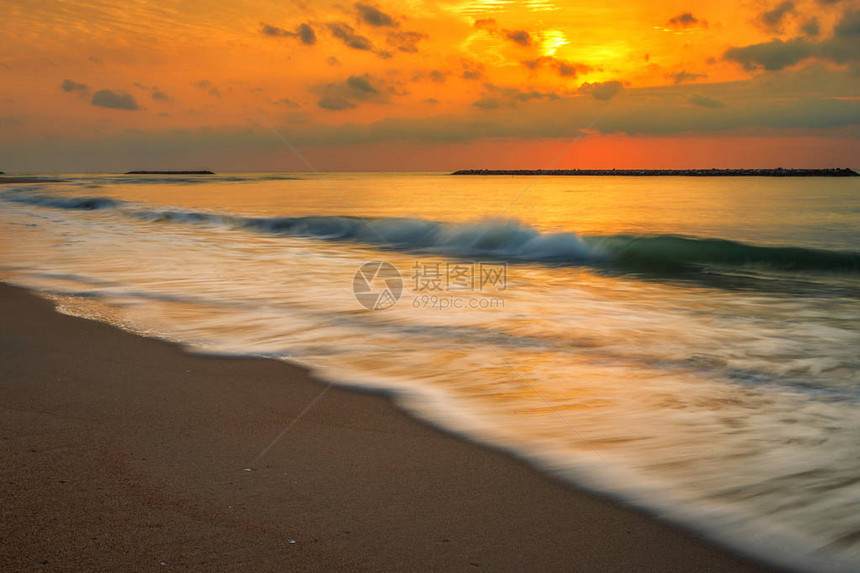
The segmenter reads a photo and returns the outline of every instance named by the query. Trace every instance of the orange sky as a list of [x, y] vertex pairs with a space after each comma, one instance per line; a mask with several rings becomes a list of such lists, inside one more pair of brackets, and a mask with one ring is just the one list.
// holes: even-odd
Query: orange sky
[[467, 167], [616, 167], [857, 166], [860, 104], [860, 0], [701, 2], [498, 0], [351, 2], [260, 1], [240, 3], [221, 0], [13, 1], [4, 3], [4, 39], [0, 49], [0, 168], [6, 171], [121, 170], [135, 168], [302, 169], [300, 159], [272, 132], [274, 128], [318, 169], [449, 169]]

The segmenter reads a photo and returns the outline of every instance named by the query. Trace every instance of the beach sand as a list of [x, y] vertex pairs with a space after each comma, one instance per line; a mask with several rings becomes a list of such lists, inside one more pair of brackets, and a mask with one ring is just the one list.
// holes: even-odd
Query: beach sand
[[764, 569], [676, 529], [609, 501], [561, 484], [504, 454], [475, 445], [411, 419], [383, 396], [332, 387], [249, 472], [244, 470], [325, 387], [299, 368], [272, 360], [215, 358], [188, 354], [176, 345], [140, 337], [98, 323], [54, 313], [51, 304], [23, 290], [0, 285], [0, 571], [241, 571], [759, 571]]

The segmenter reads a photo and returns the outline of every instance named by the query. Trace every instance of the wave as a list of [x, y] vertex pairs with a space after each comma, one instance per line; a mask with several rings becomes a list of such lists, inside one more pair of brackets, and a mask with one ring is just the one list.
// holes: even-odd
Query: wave
[[599, 237], [589, 237], [584, 240], [592, 247], [611, 253], [612, 259], [619, 264], [640, 265], [655, 269], [699, 265], [723, 267], [763, 267], [774, 270], [791, 271], [860, 272], [860, 252], [842, 251], [790, 246], [757, 246], [725, 239], [688, 237], [675, 235], [640, 236], [624, 235]]
[[103, 197], [60, 197], [37, 194], [5, 193], [2, 195], [3, 201], [26, 204], [43, 207], [76, 210], [99, 210], [104, 209], [117, 208], [125, 204], [125, 202]]
[[500, 220], [489, 219], [465, 223], [449, 223], [411, 218], [364, 218], [345, 216], [251, 218], [220, 215], [190, 211], [168, 211], [140, 213], [149, 221], [166, 221], [226, 225], [260, 232], [321, 239], [354, 242], [392, 249], [461, 257], [489, 257], [524, 262], [567, 264], [610, 264], [658, 271], [691, 270], [707, 267], [760, 267], [781, 271], [808, 271], [850, 273], [860, 272], [860, 252], [815, 249], [795, 246], [757, 246], [721, 238], [701, 238], [672, 235], [638, 235], [582, 236], [572, 232], [543, 233], [529, 225], [514, 219]]
[[263, 233], [306, 237], [323, 240], [347, 241], [389, 249], [459, 257], [485, 257], [521, 262], [606, 265], [663, 272], [717, 268], [757, 267], [780, 271], [847, 273], [860, 273], [860, 252], [818, 249], [796, 246], [760, 246], [719, 238], [702, 238], [674, 235], [629, 235], [581, 236], [573, 232], [544, 233], [517, 219], [487, 219], [474, 222], [450, 223], [414, 218], [364, 218], [349, 216], [249, 217], [200, 211], [175, 209], [144, 209], [131, 203], [104, 197], [62, 197], [16, 192], [1, 194], [3, 200], [43, 207], [77, 210], [96, 210], [115, 209], [144, 221], [216, 225]]

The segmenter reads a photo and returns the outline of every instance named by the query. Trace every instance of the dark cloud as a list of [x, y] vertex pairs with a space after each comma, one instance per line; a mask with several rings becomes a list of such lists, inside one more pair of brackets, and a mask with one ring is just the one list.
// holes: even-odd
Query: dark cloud
[[683, 70], [676, 73], [671, 73], [666, 75], [667, 78], [671, 78], [676, 85], [679, 84], [690, 81], [693, 81], [697, 79], [707, 77], [707, 74], [702, 74], [690, 72]]
[[762, 68], [766, 70], [779, 70], [792, 65], [815, 54], [815, 47], [802, 38], [797, 38], [784, 42], [778, 38], [768, 42], [741, 47], [733, 47], [727, 50], [724, 55], [725, 59], [739, 63], [747, 70]]
[[540, 92], [536, 90], [521, 90], [516, 88], [495, 86], [491, 84], [485, 84], [484, 88], [485, 92], [480, 99], [472, 103], [472, 106], [482, 109], [488, 110], [503, 107], [517, 107], [518, 104], [536, 100], [551, 99], [558, 99], [558, 95], [551, 92]]
[[158, 101], [169, 101], [170, 97], [164, 92], [156, 88], [154, 88], [151, 95], [152, 99]]
[[264, 35], [272, 37], [286, 37], [293, 36], [293, 33], [286, 30], [282, 28], [263, 23], [260, 23], [261, 27], [260, 32]]
[[326, 24], [333, 36], [341, 40], [347, 46], [353, 49], [365, 51], [374, 51], [374, 46], [370, 39], [356, 33], [353, 27], [344, 22], [334, 22]]
[[310, 25], [306, 23], [302, 23], [297, 27], [296, 31], [301, 42], [306, 45], [312, 45], [316, 43], [316, 35], [314, 29]]
[[341, 64], [340, 60], [334, 56], [329, 56], [326, 61], [328, 65], [333, 66], [340, 66]]
[[522, 64], [531, 70], [536, 70], [544, 66], [555, 69], [561, 76], [569, 77], [573, 77], [580, 73], [585, 73], [592, 70], [590, 66], [583, 64], [573, 63], [550, 56], [544, 56], [531, 60], [521, 61]]
[[378, 8], [372, 5], [364, 3], [355, 3], [355, 7], [358, 13], [360, 19], [370, 26], [379, 27], [398, 27], [399, 23], [395, 18], [390, 15], [383, 12]]
[[410, 31], [406, 31], [402, 32], [392, 32], [387, 35], [387, 43], [398, 50], [398, 51], [410, 53], [417, 53], [418, 51], [417, 43], [421, 40], [427, 38], [427, 35], [422, 33]]
[[216, 97], [220, 97], [221, 93], [220, 89], [212, 84], [209, 80], [202, 80], [195, 83], [194, 85], [199, 88], [206, 90], [211, 96]]
[[66, 92], [87, 92], [89, 88], [86, 84], [76, 82], [70, 79], [65, 79], [60, 85], [61, 89]]
[[812, 37], [817, 37], [820, 33], [820, 24], [818, 18], [812, 17], [805, 22], [801, 27], [801, 31], [807, 36]]
[[532, 45], [532, 40], [531, 36], [528, 31], [522, 30], [504, 30], [504, 34], [507, 39], [522, 46], [528, 46]]
[[488, 110], [493, 109], [499, 108], [501, 104], [497, 98], [490, 96], [483, 96], [482, 98], [472, 103], [472, 106], [482, 109]]
[[427, 98], [421, 101], [424, 103], [434, 105], [439, 103], [439, 100], [435, 98]]
[[387, 103], [391, 94], [397, 93], [396, 89], [387, 85], [380, 79], [369, 74], [365, 74], [361, 76], [351, 76], [344, 81], [318, 85], [311, 88], [311, 92], [321, 96], [317, 103], [321, 108], [335, 111], [353, 108], [359, 103], [367, 102], [378, 103]]
[[356, 105], [345, 99], [337, 96], [325, 95], [318, 100], [318, 106], [324, 109], [334, 111], [339, 111], [356, 107]]
[[716, 108], [723, 107], [724, 103], [719, 100], [706, 96], [699, 94], [695, 94], [688, 98], [688, 102], [695, 105], [706, 108]]
[[623, 85], [620, 81], [614, 80], [603, 82], [596, 82], [592, 83], [586, 82], [579, 87], [579, 93], [589, 95], [595, 99], [603, 101], [608, 101], [618, 94], [623, 90]]
[[486, 29], [495, 27], [496, 24], [496, 20], [492, 18], [485, 18], [481, 19], [477, 19], [474, 23], [474, 27], [478, 29]]
[[316, 34], [312, 26], [307, 23], [300, 24], [292, 31], [263, 23], [261, 23], [261, 28], [260, 32], [264, 35], [272, 37], [283, 37], [298, 38], [304, 45], [314, 45], [317, 40]]
[[449, 73], [441, 70], [432, 70], [428, 72], [423, 71], [415, 73], [412, 77], [412, 81], [418, 81], [429, 80], [435, 83], [444, 83]]
[[684, 29], [694, 27], [707, 27], [708, 25], [707, 21], [698, 19], [690, 12], [684, 12], [670, 19], [667, 23], [667, 27], [672, 28], [682, 28]]
[[87, 59], [92, 63], [93, 63], [97, 65], [103, 65], [103, 60], [100, 58], [96, 56], [91, 56]]
[[103, 107], [113, 109], [124, 110], [128, 110], [132, 111], [141, 109], [134, 97], [129, 93], [119, 90], [113, 90], [105, 89], [94, 92], [91, 102], [93, 106]]
[[288, 98], [282, 98], [271, 103], [275, 105], [284, 106], [291, 109], [296, 109], [300, 107], [298, 103]]
[[760, 17], [760, 22], [766, 30], [777, 33], [781, 32], [785, 21], [787, 17], [795, 12], [795, 6], [793, 2], [786, 0], [771, 10], [763, 12]]
[[[856, 63], [860, 62], [860, 51], [857, 46], [860, 45], [860, 10], [847, 10], [834, 28], [834, 34], [832, 38], [821, 43], [820, 48], [821, 56], [840, 64], [852, 62]], [[859, 70], [855, 66], [855, 73]]]
[[860, 39], [860, 10], [850, 10], [845, 12], [840, 20], [834, 28], [834, 36], [837, 38], [853, 38]]
[[461, 62], [464, 71], [461, 75], [462, 79], [473, 80], [478, 80], [484, 78], [484, 65], [479, 62], [464, 59]]
[[741, 47], [733, 47], [725, 52], [724, 59], [740, 63], [746, 70], [754, 70], [760, 68], [771, 71], [780, 70], [798, 63], [803, 60], [815, 57], [831, 61], [838, 64], [855, 63], [860, 62], [860, 52], [857, 48], [860, 37], [860, 11], [850, 10], [844, 12], [834, 28], [832, 37], [819, 42], [812, 42], [800, 36], [787, 41], [776, 39], [768, 42]]

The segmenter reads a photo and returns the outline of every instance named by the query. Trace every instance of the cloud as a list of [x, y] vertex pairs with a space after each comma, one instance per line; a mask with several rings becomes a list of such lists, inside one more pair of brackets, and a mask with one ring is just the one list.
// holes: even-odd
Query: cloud
[[671, 78], [676, 85], [689, 81], [695, 81], [696, 79], [708, 77], [706, 74], [702, 74], [690, 72], [683, 70], [676, 73], [671, 73], [666, 75], [667, 78]]
[[324, 109], [334, 111], [339, 111], [356, 107], [356, 105], [341, 97], [329, 95], [323, 95], [318, 101], [318, 106]]
[[151, 96], [153, 100], [162, 101], [170, 101], [170, 96], [164, 92], [156, 88], [154, 88], [152, 92]]
[[525, 47], [532, 45], [532, 40], [531, 36], [528, 31], [522, 30], [504, 30], [504, 34], [506, 38], [515, 43]]
[[860, 41], [860, 10], [847, 10], [833, 29], [833, 37], [819, 44], [821, 57], [829, 59], [834, 62], [840, 64], [852, 62], [860, 62], [860, 50], [856, 49]]
[[132, 111], [141, 109], [134, 97], [129, 93], [119, 90], [113, 90], [105, 89], [94, 92], [91, 102], [93, 106], [103, 107], [113, 109], [124, 110], [128, 110]]
[[801, 30], [806, 36], [813, 37], [817, 37], [820, 33], [820, 25], [819, 21], [817, 17], [813, 17], [808, 20], [801, 26]]
[[495, 27], [496, 23], [496, 20], [492, 18], [485, 18], [481, 19], [476, 19], [473, 25], [476, 29], [487, 29]]
[[839, 64], [860, 62], [860, 51], [856, 48], [860, 40], [860, 11], [848, 10], [842, 16], [835, 26], [832, 37], [819, 42], [812, 42], [802, 37], [797, 37], [787, 41], [776, 39], [767, 42], [741, 47], [732, 47], [724, 53], [724, 59], [740, 63], [747, 71], [762, 68], [769, 71], [781, 70], [809, 58], [817, 57]]
[[479, 62], [463, 59], [460, 62], [464, 70], [461, 76], [463, 79], [472, 80], [478, 80], [484, 77], [485, 66]]
[[441, 70], [433, 70], [429, 71], [420, 71], [415, 73], [412, 77], [413, 82], [428, 80], [435, 83], [444, 83], [449, 73]]
[[490, 96], [483, 96], [482, 98], [472, 103], [473, 106], [478, 108], [487, 110], [491, 109], [495, 109], [501, 106], [501, 104], [497, 98]]
[[264, 35], [272, 37], [286, 37], [293, 36], [294, 34], [282, 28], [263, 23], [260, 23], [261, 27], [260, 32]]
[[340, 60], [337, 57], [333, 56], [329, 56], [326, 61], [328, 65], [333, 66], [340, 66], [341, 64]]
[[403, 32], [392, 32], [387, 35], [387, 43], [401, 52], [414, 53], [418, 52], [417, 42], [428, 37], [426, 34], [412, 31], [405, 31]]
[[318, 106], [324, 109], [337, 111], [356, 107], [358, 103], [366, 102], [379, 103], [387, 103], [391, 94], [396, 93], [395, 89], [387, 85], [380, 79], [369, 74], [365, 74], [361, 76], [350, 76], [344, 81], [313, 86], [310, 91], [319, 95]]
[[66, 79], [60, 84], [60, 88], [65, 92], [87, 92], [89, 88], [86, 84], [76, 82], [70, 79]]
[[297, 27], [296, 31], [301, 42], [306, 45], [314, 45], [316, 42], [316, 35], [314, 29], [310, 25], [306, 23], [302, 23]]
[[202, 80], [195, 83], [194, 85], [199, 88], [206, 90], [211, 96], [220, 98], [221, 92], [219, 88], [215, 86], [208, 80]]
[[359, 18], [367, 24], [376, 27], [399, 27], [399, 22], [392, 16], [383, 12], [378, 8], [372, 5], [364, 3], [356, 3], [354, 6], [358, 12]]
[[573, 77], [580, 73], [586, 73], [592, 70], [590, 66], [583, 64], [573, 63], [550, 56], [544, 56], [531, 60], [521, 61], [522, 64], [531, 70], [536, 70], [541, 67], [546, 66], [555, 69], [561, 76], [568, 77]]
[[579, 93], [589, 95], [595, 99], [603, 101], [607, 101], [611, 99], [622, 91], [623, 87], [622, 82], [615, 80], [611, 80], [604, 82], [596, 82], [592, 83], [586, 82], [579, 87]]
[[687, 101], [692, 104], [702, 107], [707, 108], [716, 108], [723, 107], [724, 103], [719, 100], [706, 96], [699, 94], [693, 94]]
[[849, 10], [845, 12], [840, 20], [834, 28], [834, 36], [838, 38], [856, 38], [860, 37], [860, 10]]
[[812, 45], [802, 38], [797, 38], [784, 42], [778, 38], [768, 42], [741, 47], [731, 47], [724, 54], [725, 59], [739, 63], [747, 70], [754, 70], [761, 67], [767, 70], [780, 70], [788, 66], [793, 65], [806, 58], [813, 56], [816, 50]]
[[760, 17], [760, 24], [767, 30], [776, 33], [781, 33], [785, 21], [787, 17], [795, 12], [795, 6], [793, 2], [786, 0], [771, 10], [763, 12]]
[[283, 37], [298, 38], [304, 45], [314, 45], [317, 40], [316, 33], [310, 24], [306, 23], [299, 24], [293, 32], [279, 27], [261, 23], [261, 27], [260, 32], [264, 35], [271, 37]]
[[704, 28], [708, 26], [707, 21], [698, 19], [690, 12], [684, 12], [670, 19], [667, 23], [667, 28], [680, 28], [685, 29], [695, 27], [700, 27]]
[[291, 109], [296, 109], [300, 107], [300, 104], [288, 98], [282, 98], [271, 103], [275, 105], [284, 106]]
[[485, 92], [480, 99], [472, 103], [472, 106], [486, 110], [499, 108], [503, 106], [513, 108], [519, 104], [535, 100], [552, 99], [558, 99], [558, 95], [552, 92], [541, 92], [532, 89], [528, 90], [522, 90], [517, 88], [496, 86], [491, 84], [485, 84], [484, 88]]
[[331, 22], [326, 25], [333, 36], [339, 39], [347, 46], [355, 50], [370, 51], [374, 50], [373, 42], [367, 38], [356, 33], [353, 27], [344, 22]]

